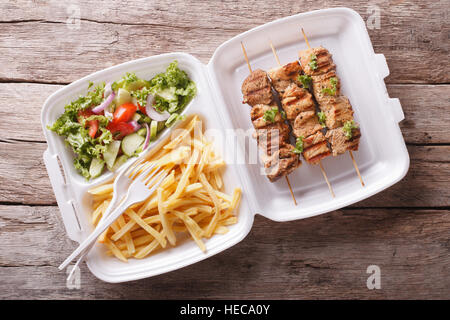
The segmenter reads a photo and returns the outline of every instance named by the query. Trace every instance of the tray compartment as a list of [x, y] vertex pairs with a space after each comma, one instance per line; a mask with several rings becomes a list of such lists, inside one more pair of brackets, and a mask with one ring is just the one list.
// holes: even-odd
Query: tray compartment
[[[350, 99], [355, 111], [355, 118], [361, 125], [362, 136], [359, 152], [353, 152], [366, 185], [362, 189], [348, 153], [335, 157], [329, 157], [324, 160], [323, 164], [336, 195], [336, 199], [332, 198], [319, 168], [308, 164], [304, 160], [302, 166], [289, 177], [299, 205], [295, 207], [284, 178], [271, 185], [259, 172], [259, 165], [246, 165], [251, 175], [250, 186], [258, 204], [258, 212], [273, 220], [282, 221], [303, 218], [338, 209], [366, 198], [388, 187], [398, 181], [405, 175], [409, 165], [408, 154], [398, 124], [401, 114], [394, 117], [383, 79], [389, 72], [383, 55], [375, 55], [362, 18], [353, 10], [341, 8], [316, 11], [292, 16], [269, 23], [246, 32], [222, 44], [215, 52], [209, 66], [211, 77], [226, 106], [234, 128], [250, 129], [252, 125], [249, 118], [250, 107], [242, 104], [241, 83], [250, 74], [242, 53], [240, 42], [244, 42], [253, 70], [259, 68], [267, 70], [277, 65], [269, 44], [269, 38], [275, 44], [281, 63], [286, 63], [298, 59], [298, 51], [307, 47], [300, 32], [301, 26], [305, 29], [311, 46], [322, 45], [329, 49], [337, 66], [337, 72], [342, 82], [342, 92]], [[398, 115], [402, 108], [396, 99], [396, 110]]]
[[[63, 112], [65, 104], [85, 92], [89, 80], [96, 82], [119, 79], [126, 72], [135, 72], [139, 77], [150, 78], [158, 73], [163, 72], [169, 63], [176, 59], [179, 63], [179, 67], [187, 72], [192, 80], [196, 82], [198, 92], [196, 96], [185, 109], [182, 113], [187, 115], [198, 114], [202, 119], [207, 130], [213, 129], [210, 133], [224, 132], [223, 122], [216, 108], [206, 75], [206, 66], [190, 55], [182, 53], [171, 53], [132, 61], [92, 74], [65, 87], [53, 94], [46, 102], [42, 111], [42, 120], [43, 128], [49, 147], [45, 153], [44, 158], [68, 235], [73, 240], [80, 242], [94, 229], [90, 221], [91, 199], [86, 191], [92, 187], [105, 182], [113, 178], [113, 173], [107, 173], [91, 181], [87, 181], [75, 171], [72, 164], [73, 156], [70, 149], [66, 148], [62, 138], [47, 130], [46, 126], [52, 123]], [[185, 241], [179, 246], [162, 251], [142, 260], [130, 259], [128, 263], [119, 262], [116, 258], [107, 256], [105, 247], [97, 244], [87, 257], [87, 265], [94, 275], [107, 282], [120, 282], [143, 278], [174, 270], [207, 258], [237, 243], [247, 235], [253, 223], [254, 211], [250, 209], [247, 191], [243, 188], [243, 192], [237, 224], [230, 226], [228, 234], [222, 235], [216, 235], [205, 242], [208, 253], [204, 254], [193, 241]], [[225, 187], [225, 192], [231, 194], [235, 186], [243, 186], [242, 178], [233, 164], [228, 164], [223, 176]], [[149, 150], [139, 156], [144, 156], [169, 138], [173, 128], [164, 131]], [[60, 157], [67, 181], [65, 183], [57, 165], [56, 156]], [[224, 150], [219, 142], [214, 146], [219, 153], [223, 154]], [[78, 219], [71, 204], [75, 205], [78, 215]], [[81, 226], [80, 230], [77, 220]]]

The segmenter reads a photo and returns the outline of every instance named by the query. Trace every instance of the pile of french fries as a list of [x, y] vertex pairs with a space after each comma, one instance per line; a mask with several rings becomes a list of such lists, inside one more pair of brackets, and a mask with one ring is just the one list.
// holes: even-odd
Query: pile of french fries
[[[212, 144], [203, 134], [202, 122], [197, 116], [193, 116], [185, 125], [175, 131], [175, 137], [161, 148], [155, 151], [145, 160], [150, 164], [156, 164], [169, 173], [155, 193], [143, 202], [129, 208], [99, 237], [98, 241], [106, 245], [108, 249], [107, 253], [125, 262], [132, 257], [140, 259], [144, 258], [158, 250], [177, 245], [177, 233], [188, 233], [202, 251], [207, 251], [202, 238], [209, 238], [215, 234], [224, 234], [228, 232], [227, 226], [237, 223], [236, 211], [239, 205], [241, 194], [241, 188], [235, 188], [231, 196], [222, 192], [223, 188], [222, 173], [226, 163], [214, 152]], [[88, 191], [93, 200], [92, 224], [97, 225], [108, 206], [113, 194], [113, 183], [111, 182], [93, 188]]]

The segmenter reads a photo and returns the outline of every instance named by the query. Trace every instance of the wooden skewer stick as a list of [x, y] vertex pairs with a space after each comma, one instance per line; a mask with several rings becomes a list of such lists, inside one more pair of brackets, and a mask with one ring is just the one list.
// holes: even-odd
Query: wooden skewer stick
[[[350, 149], [349, 152], [351, 158], [356, 172], [358, 176], [362, 186], [364, 187], [365, 185], [365, 183], [364, 183], [358, 167], [353, 155], [352, 151]], [[301, 28], [302, 33], [306, 43], [309, 49], [311, 49], [311, 47], [309, 43], [308, 39], [305, 33], [303, 28]]]
[[361, 185], [362, 185], [364, 188], [365, 184], [360, 173], [359, 169], [355, 160], [353, 154], [351, 150], [349, 150], [349, 153], [353, 163], [355, 169], [360, 180]]
[[[319, 166], [326, 182], [328, 186], [330, 192], [333, 198], [335, 197], [335, 195], [332, 188], [330, 183], [327, 177], [326, 173], [320, 160], [319, 161]], [[281, 66], [281, 64], [275, 48], [272, 42], [273, 41], [269, 41], [272, 51], [279, 66]]]
[[305, 33], [303, 28], [301, 28], [302, 33], [308, 48], [311, 49], [311, 47], [309, 43], [308, 39]]
[[[241, 45], [245, 59], [246, 62], [250, 73], [252, 73], [252, 69], [250, 64], [249, 61], [245, 48], [242, 42], [241, 41]], [[285, 176], [285, 178], [293, 200], [295, 205], [297, 205], [297, 202], [291, 186], [288, 176]]]

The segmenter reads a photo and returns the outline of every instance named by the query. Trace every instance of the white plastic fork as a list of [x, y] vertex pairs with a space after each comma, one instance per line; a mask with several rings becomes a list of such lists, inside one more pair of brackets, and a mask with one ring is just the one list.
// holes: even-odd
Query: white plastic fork
[[168, 173], [164, 170], [155, 169], [156, 164], [150, 165], [147, 163], [142, 163], [132, 168], [132, 170], [126, 170], [131, 173], [124, 175], [134, 180], [129, 187], [124, 199], [118, 207], [99, 224], [95, 229], [59, 267], [60, 270], [64, 269], [67, 265], [86, 249], [90, 247], [103, 232], [129, 207], [134, 204], [143, 201], [151, 195], [162, 182]]
[[[133, 162], [127, 167], [121, 170], [117, 176], [114, 180], [113, 189], [113, 195], [111, 200], [108, 206], [97, 225], [101, 225], [105, 219], [121, 201], [126, 193], [132, 181], [129, 177], [132, 172], [136, 169], [138, 165], [142, 163], [142, 160], [138, 160]], [[87, 255], [94, 246], [96, 242], [94, 241], [90, 246], [85, 249], [76, 262], [72, 268], [67, 278], [67, 282], [71, 282], [71, 280], [74, 275], [77, 268]]]

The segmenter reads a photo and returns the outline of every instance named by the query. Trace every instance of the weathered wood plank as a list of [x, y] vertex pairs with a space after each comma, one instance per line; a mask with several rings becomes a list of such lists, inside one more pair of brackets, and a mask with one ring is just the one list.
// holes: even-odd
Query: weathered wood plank
[[0, 83], [0, 92], [2, 92], [0, 99], [1, 108], [0, 109], [0, 129], [2, 133], [0, 140], [4, 141], [13, 140], [31, 141], [40, 142], [45, 142], [41, 124], [41, 111], [45, 101], [49, 96], [63, 86], [59, 85], [50, 85], [23, 83]]
[[[57, 270], [57, 266], [76, 245], [67, 241], [55, 207], [0, 206], [0, 224], [5, 232], [0, 232], [0, 239], [3, 249], [0, 253], [0, 277], [2, 281], [1, 299], [47, 298], [180, 299], [219, 298], [232, 299], [297, 299], [340, 298], [379, 299], [383, 298], [412, 299], [449, 298], [450, 278], [449, 232], [450, 224], [450, 210], [373, 209], [347, 209], [308, 219], [284, 223], [276, 223], [258, 216], [248, 237], [234, 247], [207, 260], [180, 270], [148, 279], [124, 284], [106, 284], [97, 279], [82, 265], [81, 290], [68, 290], [65, 285], [65, 273]], [[368, 290], [366, 286], [366, 268], [370, 265], [378, 265], [381, 269], [381, 290]]]
[[78, 30], [69, 29], [65, 24], [29, 22], [25, 23], [3, 24], [0, 30], [0, 49], [3, 53], [0, 57], [0, 80], [30, 81], [60, 83], [67, 83], [98, 70], [127, 61], [162, 53], [180, 51], [191, 53], [204, 61], [209, 60], [214, 48], [218, 47], [224, 40], [238, 33], [232, 31], [209, 29], [193, 29], [189, 31], [184, 28], [176, 28], [169, 26], [142, 26], [134, 25], [102, 24], [91, 22], [84, 22], [83, 27]]
[[27, 143], [21, 142], [17, 143], [7, 142], [0, 142], [0, 202], [32, 204], [57, 204], [53, 192], [43, 160], [43, 153], [46, 149], [47, 145], [43, 143]]
[[449, 186], [450, 168], [450, 146], [408, 146], [410, 161], [410, 167], [406, 176], [403, 180], [386, 190], [370, 198], [356, 204], [353, 206], [376, 207], [390, 206], [399, 207], [445, 207], [450, 206], [450, 190]]
[[[405, 114], [405, 120], [400, 124], [406, 142], [415, 144], [438, 143], [450, 143], [450, 128], [448, 124], [450, 120], [448, 109], [450, 102], [450, 85], [388, 85], [388, 91], [391, 97], [399, 97]], [[0, 83], [0, 105], [9, 107], [0, 109], [0, 130], [2, 134], [1, 140], [7, 140], [11, 139], [41, 142], [45, 141], [40, 124], [40, 112], [46, 98], [62, 86], [56, 85], [21, 83]], [[21, 110], [25, 107], [27, 112], [15, 113], [10, 110]]]
[[[225, 1], [206, 2], [198, 0], [193, 2], [178, 1], [138, 1], [132, 5], [125, 5], [120, 1], [107, 1], [99, 11], [98, 5], [89, 1], [79, 1], [77, 6], [67, 1], [45, 1], [33, 2], [22, 0], [2, 5], [2, 27], [0, 31], [0, 49], [3, 53], [0, 62], [6, 67], [0, 71], [0, 78], [20, 80], [67, 83], [92, 72], [120, 62], [164, 52], [177, 51], [191, 52], [206, 63], [218, 45], [241, 32], [275, 19], [302, 12], [329, 7], [345, 6], [356, 9], [366, 21], [375, 5], [380, 11], [380, 28], [369, 30], [375, 51], [386, 55], [391, 72], [388, 82], [395, 83], [403, 82], [414, 83], [449, 83], [449, 66], [448, 44], [447, 5], [445, 1], [379, 1], [375, 4], [357, 0], [332, 2], [321, 0], [313, 2], [289, 0], [274, 6], [272, 1], [255, 0], [243, 2]], [[66, 26], [79, 8], [80, 12], [80, 26], [78, 30]]]
[[404, 85], [387, 85], [389, 96], [399, 98], [404, 112], [405, 118], [400, 124], [404, 139], [408, 143], [420, 144], [433, 143], [450, 143], [450, 116], [449, 112], [450, 102], [450, 86], [444, 85], [440, 85], [436, 86], [432, 85], [428, 86]]
[[[357, 206], [374, 207], [415, 207], [437, 207], [450, 206], [450, 190], [448, 186], [448, 178], [450, 174], [450, 161], [449, 156], [450, 146], [408, 146], [411, 159], [411, 166], [406, 178], [394, 186], [377, 195], [355, 205]], [[38, 204], [56, 204], [54, 196], [41, 155], [46, 148], [46, 144], [17, 142], [10, 143], [0, 142], [0, 202], [9, 203]]]

